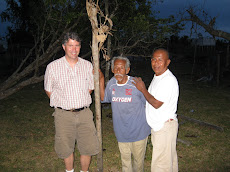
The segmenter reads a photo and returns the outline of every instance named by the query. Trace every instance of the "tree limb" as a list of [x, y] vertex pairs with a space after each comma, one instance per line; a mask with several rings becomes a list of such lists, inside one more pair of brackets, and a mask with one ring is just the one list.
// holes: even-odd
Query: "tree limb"
[[214, 26], [216, 18], [215, 17], [211, 18], [211, 19], [208, 24], [201, 20], [195, 13], [193, 8], [192, 7], [186, 10], [190, 17], [188, 18], [182, 18], [178, 23], [185, 21], [190, 21], [194, 22], [202, 27], [210, 34], [214, 37], [218, 37], [223, 38], [230, 41], [230, 33], [220, 30], [215, 29]]

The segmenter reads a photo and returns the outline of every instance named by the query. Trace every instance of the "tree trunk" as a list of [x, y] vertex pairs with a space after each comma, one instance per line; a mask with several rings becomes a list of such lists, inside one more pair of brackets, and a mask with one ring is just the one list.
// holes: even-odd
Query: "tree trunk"
[[[112, 27], [112, 21], [106, 14], [106, 17], [100, 9], [97, 0], [97, 4], [95, 4], [93, 0], [86, 0], [86, 7], [89, 19], [91, 23], [92, 29], [92, 52], [94, 64], [94, 75], [95, 81], [94, 79], [95, 87], [95, 102], [96, 122], [97, 134], [99, 139], [100, 145], [100, 151], [97, 157], [97, 171], [102, 172], [103, 170], [103, 161], [102, 142], [101, 121], [101, 110], [100, 97], [99, 76], [99, 51], [101, 50], [105, 50], [103, 45]], [[104, 57], [106, 58], [107, 54], [102, 52]], [[99, 18], [100, 24], [97, 19], [99, 16], [100, 20]], [[102, 23], [103, 18], [105, 21]], [[109, 25], [105, 25], [108, 24], [109, 22]], [[97, 15], [100, 14], [100, 16]]]
[[95, 88], [94, 92], [95, 96], [95, 105], [96, 121], [96, 125], [97, 133], [100, 145], [100, 151], [97, 157], [97, 163], [98, 171], [102, 172], [103, 170], [103, 164], [102, 139], [101, 122], [101, 109], [100, 96], [99, 79], [99, 59], [98, 44], [97, 37], [96, 39], [97, 34], [95, 33], [93, 33], [92, 44], [92, 52], [94, 68], [94, 78]]
[[[105, 76], [105, 82], [107, 85], [108, 80], [109, 82], [109, 77], [110, 69], [111, 61], [109, 60], [106, 61]], [[111, 45], [111, 37], [112, 36], [108, 35], [107, 46], [107, 54], [110, 58], [111, 59], [112, 58]]]
[[[105, 83], [106, 85], [109, 80], [110, 66], [110, 61], [111, 63], [110, 59], [112, 58], [111, 43], [111, 35], [108, 35], [107, 44], [107, 54], [109, 58], [109, 60], [106, 59], [106, 63], [105, 74]], [[109, 4], [108, 0], [105, 0], [105, 12], [106, 16], [109, 16]]]
[[[5, 98], [11, 95], [24, 87], [28, 85], [34, 84], [42, 81], [43, 80], [43, 76], [39, 76], [33, 75], [32, 77], [28, 77], [31, 73], [35, 72], [35, 69], [41, 66], [47, 62], [48, 62], [51, 57], [57, 52], [61, 49], [59, 45], [57, 48], [56, 44], [59, 42], [55, 42], [54, 45], [56, 46], [49, 51], [48, 49], [46, 53], [42, 55], [37, 58], [26, 67], [20, 72], [21, 65], [18, 69], [5, 81], [0, 85], [0, 100]], [[24, 62], [23, 60], [22, 64]]]
[[100, 151], [98, 155], [97, 156], [97, 171], [102, 172], [103, 170], [103, 161], [102, 142], [101, 123], [101, 111], [100, 96], [99, 77], [99, 46], [98, 48], [99, 42], [97, 38], [98, 34], [98, 27], [97, 12], [97, 8], [93, 2], [92, 0], [86, 0], [86, 6], [89, 18], [90, 22], [91, 20], [92, 30], [92, 52], [94, 68], [94, 80], [95, 88], [94, 92], [95, 96], [95, 104], [96, 122], [97, 136], [98, 136], [100, 147]]

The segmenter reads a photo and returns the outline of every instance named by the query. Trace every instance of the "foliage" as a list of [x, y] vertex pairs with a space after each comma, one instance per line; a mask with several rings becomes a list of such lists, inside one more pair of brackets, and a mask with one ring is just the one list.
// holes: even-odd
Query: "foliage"
[[[2, 19], [6, 21], [7, 20], [13, 24], [11, 28], [9, 38], [13, 33], [17, 34], [20, 30], [29, 33], [33, 38], [32, 40], [34, 44], [39, 44], [41, 41], [44, 47], [38, 47], [43, 49], [47, 48], [46, 45], [54, 43], [52, 42], [59, 37], [65, 29], [69, 28], [83, 16], [85, 11], [84, 0], [79, 1], [61, 0], [57, 1], [45, 0], [30, 0], [32, 1], [20, 0], [17, 1], [13, 0], [6, 0], [8, 7], [1, 15]], [[80, 31], [86, 27], [87, 21], [86, 17], [79, 26], [78, 24], [77, 31]], [[20, 40], [13, 40], [16, 41], [22, 41]], [[15, 42], [11, 42], [12, 45]]]
[[[6, 11], [2, 13], [1, 17], [16, 24], [14, 26], [10, 31], [8, 45], [8, 49], [14, 51], [14, 47], [23, 46], [23, 39], [12, 39], [13, 35], [20, 35], [20, 33], [24, 33], [23, 37], [29, 37], [30, 39], [28, 47], [30, 51], [25, 56], [16, 58], [22, 59], [21, 60], [14, 72], [5, 82], [1, 84], [0, 89], [1, 90], [0, 99], [4, 98], [27, 85], [39, 82], [43, 80], [44, 69], [43, 65], [50, 61], [51, 58], [55, 58], [56, 54], [61, 52], [61, 43], [62, 35], [66, 32], [76, 30], [82, 38], [82, 33], [87, 33], [89, 29], [87, 29], [89, 22], [87, 18], [86, 11], [82, 1], [76, 1], [62, 0], [58, 1], [42, 0], [33, 0], [29, 2], [24, 0], [14, 1], [16, 0], [6, 0], [8, 7]], [[16, 38], [19, 36], [13, 36]]]
[[[80, 37], [84, 39], [81, 51], [81, 57], [91, 57], [90, 45], [92, 32], [90, 28], [90, 23], [87, 16], [85, 4], [85, 0], [59, 0], [55, 1], [49, 0], [33, 0], [29, 1], [23, 0], [5, 0], [7, 4], [7, 9], [1, 13], [1, 18], [6, 21], [7, 20], [14, 24], [9, 33], [8, 38], [8, 47], [9, 57], [14, 57], [19, 63], [8, 73], [12, 75], [0, 85], [1, 94], [0, 95], [0, 100], [12, 94], [27, 85], [43, 81], [44, 67], [51, 59], [59, 58], [63, 53], [61, 50], [61, 43], [62, 35], [67, 31], [74, 31], [78, 32]], [[164, 19], [159, 19], [155, 18], [154, 13], [151, 8], [159, 0], [117, 0], [115, 1], [109, 1], [108, 17], [112, 19], [114, 25], [113, 28], [111, 46], [112, 53], [110, 53], [111, 57], [114, 55], [137, 56], [149, 56], [154, 48], [164, 44], [165, 37], [178, 30], [177, 26], [171, 24], [174, 18]], [[16, 46], [23, 51], [25, 46], [28, 50], [26, 55], [14, 55]], [[106, 0], [99, 1], [100, 7], [104, 12]]]
[[[152, 6], [156, 4], [158, 1], [144, 0], [138, 0], [136, 1], [130, 0], [126, 1], [118, 1], [117, 4], [110, 4], [110, 14], [116, 13], [112, 19], [114, 24], [114, 33], [112, 39], [112, 48], [113, 54], [117, 55], [134, 56], [149, 56], [154, 48], [154, 47], [162, 45], [164, 42], [166, 37], [174, 32], [173, 27], [169, 24], [175, 21], [173, 17], [165, 19], [158, 19], [154, 16], [156, 12], [152, 11]], [[118, 3], [118, 7], [116, 11], [112, 11], [117, 8], [115, 8]]]

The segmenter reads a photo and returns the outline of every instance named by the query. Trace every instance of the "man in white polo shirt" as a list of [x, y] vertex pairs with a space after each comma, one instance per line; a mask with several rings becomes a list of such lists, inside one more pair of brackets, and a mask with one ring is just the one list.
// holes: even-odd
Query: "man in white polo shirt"
[[94, 88], [94, 83], [92, 71], [93, 68], [90, 62], [79, 57], [78, 56], [80, 52], [81, 45], [81, 41], [77, 34], [73, 32], [65, 34], [62, 45], [65, 52], [65, 56], [54, 61], [49, 64], [46, 69], [44, 81], [44, 88], [46, 93], [50, 99], [50, 106], [55, 108], [55, 111], [53, 115], [55, 120], [55, 150], [59, 158], [64, 159], [66, 170], [66, 172], [74, 172], [74, 151], [76, 142], [80, 155], [81, 171], [88, 171], [89, 165], [90, 165], [91, 155], [96, 155], [99, 151], [99, 144], [93, 119], [93, 114], [89, 107], [92, 102], [91, 93]]
[[179, 88], [177, 80], [175, 76], [171, 72], [168, 68], [170, 61], [168, 51], [164, 49], [158, 49], [153, 52], [153, 55], [151, 61], [152, 68], [155, 73], [154, 77], [147, 91], [144, 83], [141, 78], [135, 78], [133, 83], [144, 95], [147, 101], [146, 104], [146, 116], [148, 124], [152, 127], [151, 138], [153, 146], [152, 159], [151, 168], [151, 172], [178, 172], [178, 164], [176, 148], [176, 142], [178, 130], [178, 124], [176, 110], [177, 112], [177, 105], [179, 93]]

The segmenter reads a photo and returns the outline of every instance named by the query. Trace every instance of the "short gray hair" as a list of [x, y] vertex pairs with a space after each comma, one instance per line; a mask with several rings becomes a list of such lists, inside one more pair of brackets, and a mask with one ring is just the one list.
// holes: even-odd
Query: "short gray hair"
[[152, 57], [150, 58], [153, 58], [153, 54], [158, 51], [162, 51], [166, 54], [166, 58], [170, 59], [169, 58], [169, 54], [168, 50], [167, 50], [163, 48], [157, 48], [159, 49], [155, 49], [152, 54]]
[[68, 32], [64, 35], [62, 43], [63, 44], [65, 45], [68, 41], [70, 39], [74, 40], [80, 43], [81, 45], [81, 40], [77, 33], [73, 32]]
[[118, 57], [113, 57], [112, 61], [111, 62], [111, 67], [113, 71], [114, 67], [114, 64], [115, 60], [124, 60], [126, 62], [125, 69], [127, 70], [130, 66], [130, 62], [128, 58], [123, 56], [116, 56]]

